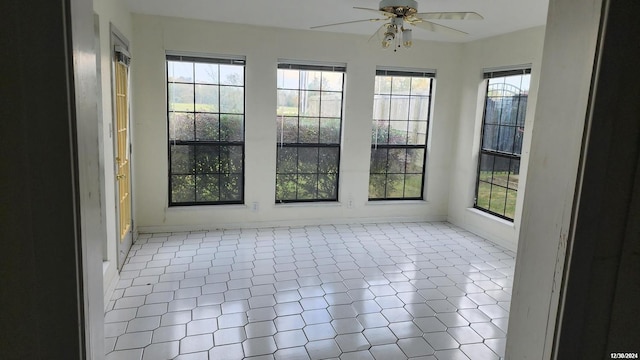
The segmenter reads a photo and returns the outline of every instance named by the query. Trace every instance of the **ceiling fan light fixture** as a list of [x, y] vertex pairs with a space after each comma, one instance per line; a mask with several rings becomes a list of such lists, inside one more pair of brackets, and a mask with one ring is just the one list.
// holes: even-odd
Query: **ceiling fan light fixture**
[[382, 42], [382, 47], [385, 48], [389, 48], [393, 42], [395, 38], [395, 34], [392, 32], [389, 31], [384, 34], [384, 38]]
[[403, 29], [402, 32], [402, 36], [403, 46], [407, 48], [410, 48], [412, 45], [412, 30], [410, 29]]

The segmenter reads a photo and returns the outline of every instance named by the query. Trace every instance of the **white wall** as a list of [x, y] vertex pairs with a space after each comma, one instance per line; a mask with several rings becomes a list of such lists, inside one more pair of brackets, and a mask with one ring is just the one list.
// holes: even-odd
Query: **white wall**
[[[471, 231], [512, 250], [516, 250], [526, 183], [527, 168], [536, 103], [545, 27], [538, 27], [467, 43], [463, 49], [463, 62], [459, 70], [461, 74], [460, 110], [459, 117], [455, 119], [456, 125], [454, 140], [449, 203], [448, 221]], [[531, 80], [525, 124], [519, 186], [514, 223], [504, 220], [473, 208], [484, 103], [484, 98], [486, 90], [482, 76], [482, 69], [517, 65], [532, 64]]]
[[551, 0], [549, 10], [544, 46], [536, 118], [533, 130], [525, 199], [526, 206], [523, 210], [509, 322], [509, 335], [506, 348], [506, 359], [550, 359], [552, 351], [559, 297], [561, 287], [567, 240], [571, 233], [575, 189], [590, 91], [602, 4], [601, 0], [576, 1], [572, 0]]
[[102, 164], [100, 164], [104, 183], [104, 200], [103, 209], [105, 210], [106, 228], [105, 260], [103, 285], [106, 301], [110, 298], [109, 294], [112, 290], [118, 276], [117, 271], [117, 251], [116, 247], [118, 239], [117, 232], [115, 182], [114, 147], [112, 130], [113, 132], [112, 73], [111, 24], [131, 41], [133, 29], [132, 17], [128, 10], [124, 0], [94, 0], [93, 4], [94, 12], [98, 15], [100, 28], [100, 62], [101, 72], [99, 80], [101, 87], [101, 113], [100, 145]]
[[[445, 220], [448, 212], [449, 192], [450, 157], [460, 102], [460, 67], [463, 56], [462, 45], [418, 41], [411, 50], [383, 51], [377, 43], [368, 43], [365, 36], [287, 30], [141, 15], [134, 15], [134, 42], [136, 46], [132, 63], [135, 104], [134, 111], [134, 152], [137, 162], [135, 166], [135, 217], [140, 231], [174, 230], [223, 227], [349, 222], [392, 219]], [[209, 54], [246, 55], [246, 104], [245, 205], [168, 207], [167, 126], [165, 68], [165, 51], [179, 51]], [[276, 65], [279, 58], [347, 63], [347, 69], [339, 193], [340, 203], [275, 205], [276, 129]], [[367, 201], [371, 119], [373, 103], [374, 77], [376, 66], [392, 66], [437, 69], [437, 77], [429, 141], [425, 201], [371, 203]], [[258, 202], [259, 210], [253, 213], [250, 205]], [[353, 207], [347, 207], [350, 199]]]

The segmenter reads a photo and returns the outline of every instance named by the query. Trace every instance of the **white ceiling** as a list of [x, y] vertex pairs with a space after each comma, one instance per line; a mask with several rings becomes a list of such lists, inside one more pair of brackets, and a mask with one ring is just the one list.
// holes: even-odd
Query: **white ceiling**
[[[368, 19], [377, 17], [375, 13], [353, 9], [354, 6], [378, 9], [379, 0], [225, 0], [127, 0], [130, 10], [137, 13], [245, 24], [307, 30], [313, 26], [356, 20]], [[485, 20], [475, 21], [434, 21], [469, 33], [468, 36], [459, 37], [454, 35], [435, 33], [417, 28], [413, 31], [414, 38], [428, 40], [458, 42], [469, 41], [537, 26], [545, 25], [548, 6], [548, 0], [418, 0], [418, 12], [451, 11], [475, 11], [484, 16]], [[355, 24], [349, 24], [315, 30], [370, 35], [377, 30], [381, 23], [364, 22]]]

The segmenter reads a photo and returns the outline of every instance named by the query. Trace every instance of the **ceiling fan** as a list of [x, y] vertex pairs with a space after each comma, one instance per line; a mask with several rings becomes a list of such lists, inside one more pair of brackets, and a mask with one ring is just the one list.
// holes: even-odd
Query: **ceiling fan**
[[394, 45], [394, 51], [402, 45], [408, 48], [412, 46], [412, 29], [404, 26], [407, 24], [430, 31], [460, 35], [467, 35], [467, 33], [456, 29], [429, 21], [430, 20], [483, 20], [482, 16], [475, 12], [433, 12], [417, 13], [417, 0], [381, 0], [379, 4], [379, 9], [375, 9], [359, 7], [354, 7], [354, 9], [374, 12], [384, 17], [357, 20], [310, 27], [314, 29], [353, 23], [387, 21], [374, 34], [372, 38], [377, 35], [382, 38], [382, 48], [388, 48]]

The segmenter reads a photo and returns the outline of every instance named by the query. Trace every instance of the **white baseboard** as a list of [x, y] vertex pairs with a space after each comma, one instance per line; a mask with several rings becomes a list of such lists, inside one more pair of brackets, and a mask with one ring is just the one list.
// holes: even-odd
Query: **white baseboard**
[[233, 222], [214, 224], [175, 225], [137, 226], [138, 233], [164, 233], [194, 231], [208, 231], [224, 229], [235, 229], [264, 228], [290, 226], [315, 226], [313, 225], [350, 224], [381, 223], [398, 222], [438, 222], [447, 221], [445, 214], [425, 217], [418, 216], [412, 217], [382, 217], [360, 218], [313, 219], [293, 219], [270, 221], [248, 222]]
[[[504, 238], [493, 232], [488, 231], [484, 228], [480, 226], [475, 226], [467, 221], [462, 221], [453, 217], [448, 217], [446, 221], [481, 237], [493, 243], [511, 251], [516, 252], [517, 250], [517, 242]], [[499, 222], [506, 226], [513, 226], [512, 224], [496, 217], [492, 217], [492, 221]], [[477, 212], [478, 215], [488, 217], [485, 213], [478, 211], [474, 209], [470, 209], [470, 211]]]
[[[104, 307], [105, 313], [108, 308], [108, 305], [113, 295], [116, 286], [120, 279], [117, 269], [114, 271], [110, 268], [116, 265], [110, 261], [103, 261], [103, 275], [104, 297]], [[108, 278], [109, 273], [113, 273], [114, 275]]]

